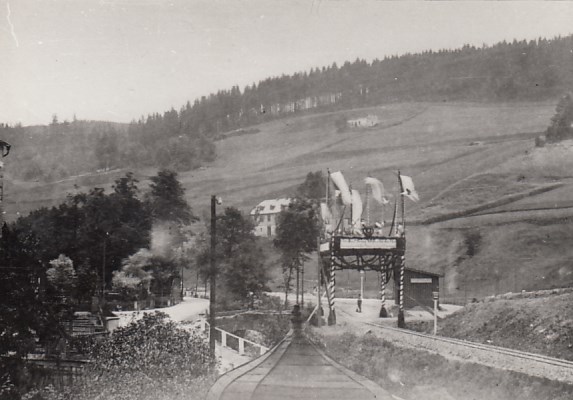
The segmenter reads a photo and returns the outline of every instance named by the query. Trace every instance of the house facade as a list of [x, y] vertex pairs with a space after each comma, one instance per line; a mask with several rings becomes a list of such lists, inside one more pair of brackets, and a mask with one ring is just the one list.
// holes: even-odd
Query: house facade
[[379, 120], [378, 116], [374, 115], [369, 115], [366, 117], [356, 119], [348, 120], [347, 123], [349, 127], [373, 127], [379, 124]]
[[262, 237], [272, 237], [276, 235], [276, 229], [278, 216], [280, 212], [288, 207], [292, 200], [289, 198], [282, 198], [276, 199], [265, 200], [259, 203], [256, 207], [251, 210], [250, 215], [255, 225], [255, 235]]

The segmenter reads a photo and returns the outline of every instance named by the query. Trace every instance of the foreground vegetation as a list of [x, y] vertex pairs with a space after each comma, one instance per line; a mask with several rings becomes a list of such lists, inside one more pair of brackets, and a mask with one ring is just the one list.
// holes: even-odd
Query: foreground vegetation
[[[33, 388], [21, 398], [24, 400], [68, 400], [80, 398], [85, 400], [106, 399], [129, 400], [196, 400], [203, 399], [215, 377], [214, 360], [210, 358], [208, 344], [205, 339], [180, 328], [164, 314], [157, 312], [153, 314], [145, 314], [142, 319], [116, 331], [110, 336], [102, 340], [83, 344], [87, 349], [90, 363], [86, 366], [82, 376], [71, 385], [59, 387]], [[17, 392], [10, 392], [3, 388], [2, 399], [19, 398]]]
[[562, 383], [541, 379], [513, 372], [499, 370], [475, 364], [448, 360], [442, 356], [422, 351], [397, 347], [390, 343], [368, 334], [361, 337], [349, 332], [320, 337], [318, 331], [313, 331], [313, 336], [325, 349], [328, 355], [350, 369], [372, 380], [396, 395], [405, 398], [423, 398], [429, 400], [462, 400], [469, 399], [492, 400], [505, 400], [510, 399], [537, 400], [541, 399], [568, 400], [573, 392], [573, 386]]
[[[79, 345], [72, 329], [76, 311], [95, 311], [102, 320], [118, 305], [130, 307], [148, 300], [159, 307], [178, 301], [181, 296], [181, 270], [192, 264], [200, 278], [207, 279], [210, 271], [198, 268], [209, 264], [202, 259], [209, 258], [209, 240], [196, 241], [193, 223], [197, 220], [183, 196], [184, 192], [173, 171], [163, 170], [151, 179], [150, 191], [140, 197], [136, 179], [130, 173], [116, 181], [113, 192], [108, 194], [101, 188], [93, 188], [88, 192], [69, 195], [67, 201], [57, 207], [43, 208], [2, 227], [0, 242], [0, 257], [3, 272], [0, 276], [0, 291], [4, 295], [0, 308], [0, 390], [7, 390], [15, 397], [28, 390], [27, 354], [40, 352], [43, 359], [71, 360], [64, 347]], [[131, 380], [158, 386], [157, 381], [166, 378], [167, 383], [187, 390], [191, 378], [185, 374], [184, 381], [179, 382], [179, 369], [195, 373], [192, 380], [201, 378], [206, 361], [202, 341], [178, 330], [161, 315], [116, 332], [109, 339], [88, 348], [79, 346], [74, 359], [91, 361], [84, 377], [101, 377], [108, 374], [113, 385], [106, 389], [88, 380], [87, 386], [69, 388], [70, 393], [117, 391]], [[234, 207], [227, 207], [224, 213], [217, 216], [219, 226], [216, 253], [219, 271], [219, 310], [234, 305], [251, 305], [263, 290], [268, 279], [262, 251], [254, 236], [252, 222]], [[137, 357], [145, 357], [150, 369], [146, 372], [138, 366], [143, 362]], [[175, 359], [172, 352], [190, 358]], [[197, 371], [191, 369], [197, 363]]]

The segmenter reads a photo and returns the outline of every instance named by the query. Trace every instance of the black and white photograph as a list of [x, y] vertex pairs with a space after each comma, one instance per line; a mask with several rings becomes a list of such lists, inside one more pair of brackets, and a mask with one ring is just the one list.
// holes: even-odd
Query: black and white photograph
[[0, 0], [0, 400], [571, 400], [573, 396], [573, 1], [191, 0]]

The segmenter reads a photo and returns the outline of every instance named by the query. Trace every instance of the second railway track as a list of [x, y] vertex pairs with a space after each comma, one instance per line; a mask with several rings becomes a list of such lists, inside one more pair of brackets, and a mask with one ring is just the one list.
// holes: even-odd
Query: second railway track
[[469, 362], [473, 362], [489, 366], [568, 383], [573, 383], [573, 362], [566, 360], [551, 357], [502, 347], [471, 342], [464, 340], [430, 335], [418, 332], [387, 326], [377, 323], [357, 320], [345, 310], [338, 308], [337, 310], [344, 314], [353, 323], [358, 323], [374, 327], [386, 333], [383, 337], [400, 346], [422, 349], [436, 353], [448, 358], [459, 359]]

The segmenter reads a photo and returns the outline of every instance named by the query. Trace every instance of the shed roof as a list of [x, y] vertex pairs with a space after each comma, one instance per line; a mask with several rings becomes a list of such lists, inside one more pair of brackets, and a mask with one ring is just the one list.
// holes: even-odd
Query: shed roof
[[417, 269], [409, 268], [408, 267], [404, 270], [414, 272], [431, 276], [438, 277], [444, 277], [444, 276], [443, 272], [442, 274], [433, 272], [425, 271]]

